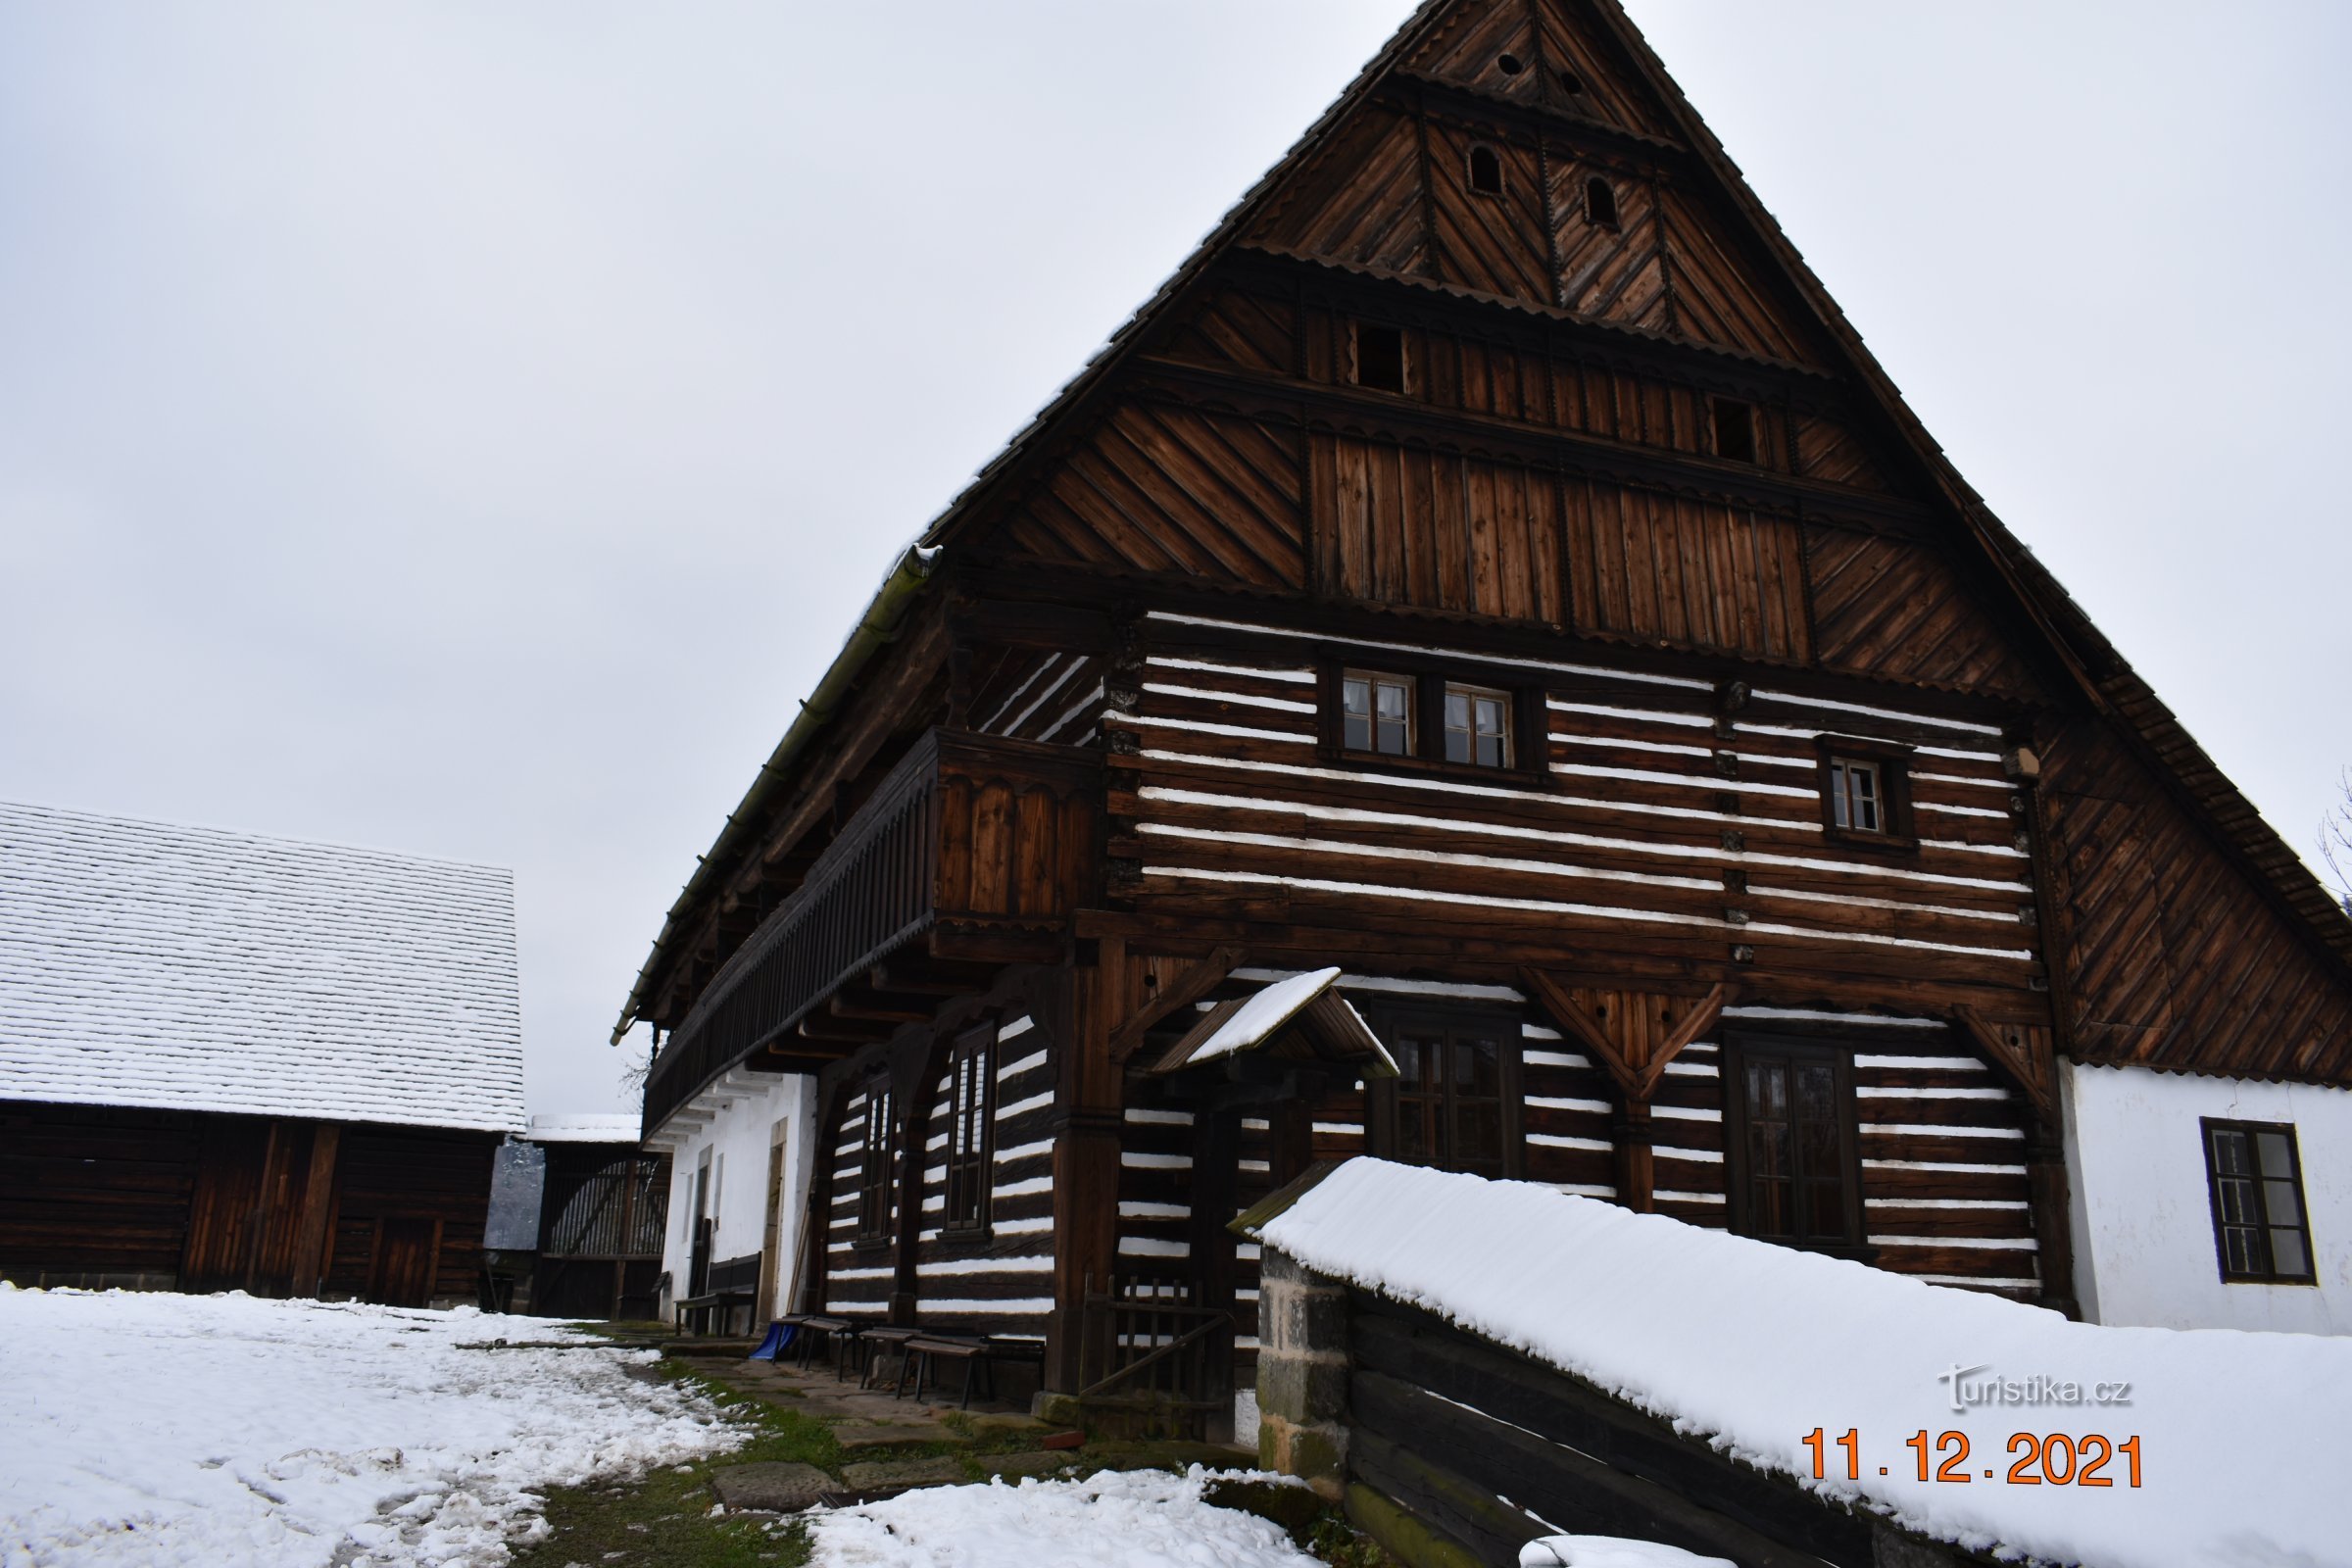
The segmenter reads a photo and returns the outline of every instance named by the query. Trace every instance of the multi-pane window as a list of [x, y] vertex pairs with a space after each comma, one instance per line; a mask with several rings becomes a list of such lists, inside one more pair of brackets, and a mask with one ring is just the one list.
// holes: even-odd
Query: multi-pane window
[[1828, 768], [1832, 820], [1837, 827], [1856, 832], [1881, 833], [1886, 831], [1883, 771], [1880, 762], [1834, 756]]
[[1384, 1033], [1400, 1074], [1393, 1083], [1394, 1112], [1385, 1152], [1398, 1161], [1499, 1177], [1511, 1172], [1517, 1122], [1513, 1111], [1514, 1043], [1505, 1028], [1482, 1021], [1396, 1020]]
[[895, 1189], [892, 1134], [895, 1097], [885, 1078], [875, 1077], [867, 1087], [862, 1144], [858, 1239], [862, 1242], [888, 1241], [893, 1230]]
[[1841, 1246], [1859, 1241], [1852, 1092], [1846, 1058], [1840, 1053], [1809, 1047], [1751, 1042], [1727, 1052], [1727, 1070], [1736, 1228], [1745, 1235], [1802, 1246]]
[[956, 1045], [951, 1065], [949, 1088], [950, 1121], [946, 1164], [946, 1188], [943, 1229], [952, 1232], [985, 1230], [989, 1220], [991, 1127], [994, 1045], [993, 1028], [983, 1028], [964, 1035]]
[[1511, 698], [1507, 693], [1450, 684], [1445, 691], [1445, 749], [1447, 761], [1507, 769], [1513, 765], [1510, 722]]
[[2295, 1137], [2291, 1125], [2207, 1120], [2202, 1123], [2217, 1243], [2223, 1279], [2234, 1282], [2312, 1283], [2315, 1275]]
[[1348, 670], [1343, 681], [1343, 744], [1348, 750], [1404, 757], [1415, 755], [1415, 683], [1408, 677]]

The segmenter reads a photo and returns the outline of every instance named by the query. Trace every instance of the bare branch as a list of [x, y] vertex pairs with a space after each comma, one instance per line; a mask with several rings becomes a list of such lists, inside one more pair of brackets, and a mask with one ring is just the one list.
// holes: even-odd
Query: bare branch
[[2339, 799], [2321, 820], [2319, 845], [2321, 856], [2335, 883], [2335, 890], [2348, 914], [2352, 914], [2352, 767], [2347, 767], [2339, 779]]

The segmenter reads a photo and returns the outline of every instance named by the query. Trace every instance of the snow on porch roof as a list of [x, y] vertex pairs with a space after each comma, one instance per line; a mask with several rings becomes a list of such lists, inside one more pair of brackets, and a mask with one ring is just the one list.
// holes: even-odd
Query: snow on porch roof
[[[2296, 1334], [2110, 1327], [2076, 1323], [2045, 1309], [1750, 1240], [1522, 1182], [1503, 1182], [1356, 1157], [1270, 1199], [1239, 1223], [1253, 1236], [1309, 1267], [1437, 1314], [1571, 1374], [1743, 1460], [1968, 1548], [2103, 1568], [2342, 1562], [2352, 1535], [2352, 1498], [2342, 1482], [2342, 1413], [2352, 1406], [2352, 1340]], [[2109, 1486], [2008, 1484], [2016, 1433], [2102, 1436], [2112, 1447], [2136, 1437], [2140, 1486], [2121, 1450], [2102, 1469]], [[1967, 1483], [1921, 1481], [1909, 1442], [1923, 1430], [1942, 1461], [1950, 1431], [1968, 1436]], [[1815, 1484], [1805, 1435], [1828, 1433], [1830, 1479]], [[1858, 1435], [1858, 1478], [1849, 1481], [1836, 1440], [1849, 1428]], [[2034, 1382], [2076, 1385], [2080, 1399], [2030, 1398]], [[1956, 1392], [1991, 1382], [1991, 1397], [1955, 1410]], [[2122, 1383], [2128, 1402], [2094, 1402], [2093, 1389]]]
[[1210, 1010], [1150, 1069], [1153, 1074], [1167, 1074], [1219, 1057], [1263, 1047], [1295, 1023], [1314, 1054], [1324, 1059], [1364, 1061], [1375, 1076], [1396, 1076], [1396, 1063], [1350, 1004], [1334, 988], [1343, 973], [1337, 966], [1296, 974], [1271, 982], [1248, 997], [1223, 1004]]
[[513, 873], [503, 868], [0, 802], [0, 1100], [55, 1102], [499, 1131], [524, 1126]]

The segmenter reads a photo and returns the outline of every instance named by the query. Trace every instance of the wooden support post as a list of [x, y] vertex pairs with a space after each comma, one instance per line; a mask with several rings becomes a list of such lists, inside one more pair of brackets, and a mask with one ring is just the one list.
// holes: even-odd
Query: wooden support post
[[923, 1214], [923, 1182], [933, 1102], [947, 1072], [952, 1037], [936, 1030], [929, 1039], [910, 1041], [893, 1050], [892, 1090], [899, 1115], [896, 1189], [895, 1270], [889, 1316], [893, 1325], [915, 1326], [919, 1315], [920, 1288], [918, 1266]]
[[1645, 1213], [1654, 1211], [1653, 1124], [1647, 1100], [1627, 1096], [1621, 1100], [1621, 1108], [1612, 1125], [1617, 1201], [1632, 1211]]
[[295, 1298], [318, 1298], [331, 1262], [330, 1250], [332, 1209], [339, 1152], [340, 1124], [322, 1122], [314, 1124], [306, 1179], [300, 1204], [290, 1289]]
[[1198, 1299], [1201, 1306], [1229, 1309], [1234, 1303], [1237, 1239], [1228, 1226], [1237, 1214], [1240, 1111], [1230, 1107], [1199, 1110], [1195, 1119], [1191, 1194], [1190, 1249], [1200, 1292]]
[[2071, 1225], [2071, 1185], [2064, 1155], [2063, 1137], [2055, 1117], [2034, 1116], [2028, 1119], [2026, 1150], [2030, 1198], [2041, 1283], [2040, 1304], [2078, 1320], [2082, 1313], [2075, 1284]]
[[1107, 1290], [1116, 1265], [1117, 1194], [1123, 1126], [1122, 1076], [1109, 1056], [1110, 1003], [1118, 988], [1104, 980], [1105, 969], [1114, 976], [1125, 961], [1123, 947], [1116, 938], [1100, 943], [1100, 965], [1066, 970], [1054, 1027], [1058, 1057], [1054, 1158], [1054, 1307], [1050, 1321], [1044, 1386], [1048, 1391], [1073, 1393], [1082, 1388], [1082, 1348], [1086, 1294], [1091, 1281]]

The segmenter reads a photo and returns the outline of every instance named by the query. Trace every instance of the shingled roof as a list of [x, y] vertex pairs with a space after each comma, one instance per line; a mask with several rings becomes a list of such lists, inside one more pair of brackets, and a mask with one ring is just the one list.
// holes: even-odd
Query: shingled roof
[[105, 1104], [494, 1131], [520, 1130], [524, 1120], [513, 872], [503, 868], [0, 802], [0, 1100]]

